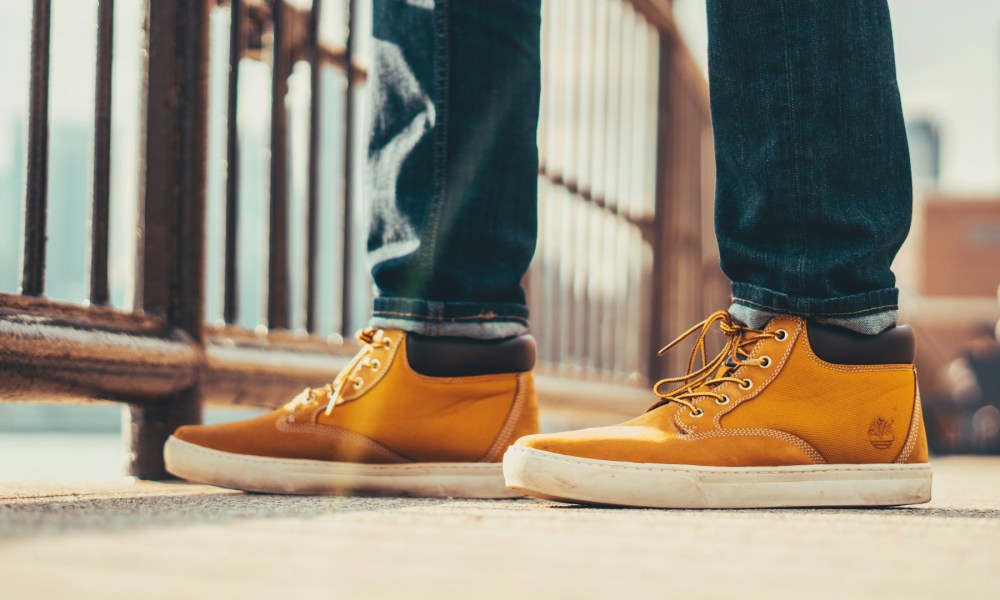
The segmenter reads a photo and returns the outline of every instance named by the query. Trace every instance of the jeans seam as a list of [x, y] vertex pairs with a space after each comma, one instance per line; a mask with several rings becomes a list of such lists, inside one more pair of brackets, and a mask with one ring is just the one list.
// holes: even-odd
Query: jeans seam
[[439, 336], [442, 332], [442, 326], [444, 315], [444, 303], [436, 302], [431, 304], [434, 314], [434, 322], [436, 326], [434, 334]]
[[[789, 55], [788, 30], [785, 6], [785, 1], [780, 1], [779, 6], [783, 38], [783, 50], [785, 65], [785, 83], [791, 134], [791, 144], [793, 161], [793, 184], [796, 200], [795, 205], [799, 206], [803, 199], [799, 168], [799, 160], [800, 154], [798, 139], [795, 133], [799, 129], [796, 125], [796, 110], [795, 95], [792, 88], [792, 62]], [[808, 289], [805, 272], [808, 252], [807, 239], [803, 232], [799, 230], [798, 235], [801, 251], [794, 276], [798, 280], [800, 289]], [[798, 210], [797, 221], [802, 222], [802, 211]]]
[[435, 310], [436, 314], [429, 315], [416, 313], [380, 310], [376, 310], [372, 312], [374, 316], [394, 316], [420, 319], [426, 321], [442, 322], [449, 321], [456, 321], [482, 319], [487, 320], [509, 320], [527, 323], [528, 319], [519, 315], [505, 314], [491, 314], [445, 317], [442, 311]]
[[437, 118], [434, 127], [434, 137], [433, 184], [432, 197], [429, 203], [426, 227], [421, 242], [421, 254], [419, 262], [426, 283], [430, 279], [436, 254], [440, 221], [448, 191], [447, 180], [448, 125], [449, 117], [448, 104], [450, 48], [449, 29], [449, 11], [448, 0], [435, 0], [434, 9], [435, 28], [434, 45], [434, 102]]
[[[898, 304], [887, 304], [855, 311], [837, 312], [825, 312], [817, 313], [817, 316], [842, 316], [861, 315], [867, 313], [883, 312], [894, 309], [898, 309]], [[794, 309], [780, 308], [733, 296], [733, 302], [756, 307], [764, 309], [778, 311], [784, 313], [790, 312], [794, 313]]]

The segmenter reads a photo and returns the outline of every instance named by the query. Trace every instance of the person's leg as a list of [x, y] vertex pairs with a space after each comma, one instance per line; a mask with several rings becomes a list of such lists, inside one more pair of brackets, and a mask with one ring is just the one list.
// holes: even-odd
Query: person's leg
[[752, 326], [760, 326], [776, 313], [810, 316], [866, 334], [875, 334], [897, 323], [897, 292], [890, 266], [909, 229], [912, 197], [910, 164], [895, 69], [889, 10], [884, 0], [780, 1], [749, 2], [709, 0], [711, 102], [717, 166], [716, 224], [722, 267], [733, 283], [732, 314]]
[[[709, 0], [710, 83], [718, 172], [717, 226], [724, 270], [733, 280], [734, 302], [730, 311], [719, 311], [675, 341], [699, 332], [687, 375], [660, 380], [653, 388], [660, 400], [645, 414], [620, 426], [525, 437], [509, 449], [503, 463], [508, 485], [536, 496], [569, 501], [656, 507], [751, 507], [909, 504], [929, 501], [931, 474], [913, 364], [913, 334], [906, 326], [895, 327], [897, 294], [889, 264], [907, 232], [910, 215], [910, 174], [894, 68], [888, 12], [883, 0]], [[718, 325], [727, 340], [723, 351], [710, 360], [704, 337]]]
[[369, 148], [368, 199], [372, 212], [368, 245], [373, 277], [378, 289], [371, 326], [399, 328], [417, 334], [492, 339], [526, 333], [528, 313], [521, 281], [534, 253], [537, 224], [537, 183], [538, 161], [536, 141], [540, 86], [540, 0], [419, 0], [376, 0], [374, 18], [375, 77], [372, 83], [372, 124]]
[[373, 275], [379, 291], [370, 326], [358, 334], [362, 350], [327, 387], [305, 390], [282, 408], [252, 420], [221, 425], [183, 427], [166, 443], [166, 465], [170, 473], [196, 481], [254, 491], [289, 493], [349, 493], [358, 491], [425, 496], [498, 497], [516, 495], [505, 487], [499, 461], [516, 438], [539, 431], [533, 375], [535, 344], [526, 332], [528, 314], [520, 282], [534, 250], [536, 228], [537, 124], [539, 91], [540, 0], [375, 0], [372, 122], [368, 178], [372, 221], [368, 244]]

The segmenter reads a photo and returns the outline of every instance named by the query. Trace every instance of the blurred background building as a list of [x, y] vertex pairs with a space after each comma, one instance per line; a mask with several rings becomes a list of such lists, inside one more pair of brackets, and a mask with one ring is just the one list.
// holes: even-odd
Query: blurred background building
[[[938, 451], [1000, 451], [1000, 359], [994, 331], [1000, 316], [997, 291], [1000, 280], [1000, 4], [992, 0], [889, 0], [894, 22], [898, 74], [907, 122], [916, 191], [913, 230], [895, 265], [905, 319], [918, 331], [918, 365], [933, 443]], [[94, 1], [53, 0], [52, 42], [48, 297], [80, 304], [86, 296], [88, 220], [92, 172], [96, 10]], [[111, 297], [113, 307], [131, 308], [136, 239], [134, 198], [138, 195], [144, 0], [116, 0], [112, 190]], [[26, 142], [31, 10], [31, 0], [4, 0], [0, 27], [0, 80], [7, 82], [0, 92], [0, 292], [17, 292]], [[263, 323], [267, 249], [255, 241], [266, 234], [269, 66], [248, 61], [241, 69], [241, 166], [240, 325], [252, 329]], [[226, 16], [213, 16], [212, 90], [208, 228], [219, 229], [223, 218], [225, 139]], [[118, 409], [0, 404], [0, 432], [49, 429], [118, 431]], [[704, 0], [673, 0], [680, 31], [702, 71], [707, 69]], [[221, 320], [221, 245], [209, 240], [206, 317]], [[304, 223], [305, 202], [304, 174], [291, 168], [290, 223]], [[295, 71], [289, 80], [288, 105], [308, 104], [308, 71]], [[341, 261], [332, 242], [319, 248], [321, 268], [332, 269]], [[306, 143], [309, 123], [293, 118], [289, 126], [293, 146]], [[641, 378], [645, 359], [635, 355], [612, 367]], [[325, 159], [336, 164], [343, 131], [329, 131]], [[337, 304], [340, 296], [329, 281], [317, 292], [322, 303]], [[326, 194], [342, 188], [337, 169], [330, 169], [331, 175], [320, 183]], [[345, 325], [325, 316], [318, 325], [318, 332], [331, 335]], [[305, 283], [292, 272], [293, 306]], [[331, 115], [342, 111], [340, 95], [329, 93]], [[358, 288], [352, 302], [364, 307], [370, 291]], [[632, 282], [606, 282], [607, 286], [625, 295]], [[639, 305], [659, 310], [648, 288]], [[342, 82], [332, 74], [321, 83], [333, 92]], [[700, 161], [711, 148], [707, 143], [690, 150]], [[545, 268], [547, 247], [541, 246], [536, 271]], [[302, 311], [292, 313], [293, 330], [306, 321]], [[305, 251], [301, 245], [290, 248], [293, 261]], [[355, 268], [364, 270], [363, 253], [357, 252]], [[558, 347], [543, 356], [559, 359]], [[366, 28], [367, 11], [362, 11], [360, 26]], [[604, 226], [595, 212], [595, 230]]]

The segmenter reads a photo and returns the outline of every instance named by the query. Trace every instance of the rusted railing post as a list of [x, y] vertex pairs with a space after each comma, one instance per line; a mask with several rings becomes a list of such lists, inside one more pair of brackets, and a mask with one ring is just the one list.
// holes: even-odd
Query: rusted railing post
[[728, 283], [719, 266], [716, 241], [708, 217], [714, 213], [714, 174], [711, 149], [711, 128], [707, 84], [675, 29], [671, 27], [660, 35], [657, 172], [655, 220], [651, 237], [654, 258], [652, 289], [654, 304], [650, 329], [653, 335], [648, 341], [649, 373], [654, 380], [662, 375], [684, 372], [687, 357], [681, 351], [661, 358], [656, 355], [657, 348], [712, 311], [728, 305]]
[[33, 4], [31, 46], [31, 76], [29, 88], [28, 155], [26, 174], [21, 294], [28, 296], [43, 296], [47, 232], [49, 110], [50, 47], [51, 25], [51, 0], [35, 0]]
[[650, 285], [655, 308], [651, 311], [650, 330], [651, 334], [644, 349], [647, 362], [646, 368], [650, 380], [654, 381], [667, 370], [663, 359], [657, 355], [657, 343], [669, 340], [671, 327], [675, 325], [670, 310], [673, 306], [673, 288], [670, 284], [677, 275], [672, 267], [669, 243], [672, 213], [671, 196], [671, 149], [668, 144], [673, 132], [670, 96], [675, 83], [672, 77], [673, 41], [668, 35], [661, 35], [659, 41], [659, 63], [657, 103], [657, 161], [654, 218], [649, 234], [654, 259]]
[[344, 95], [344, 169], [342, 215], [343, 229], [342, 293], [341, 298], [341, 332], [346, 336], [351, 330], [354, 321], [352, 288], [355, 284], [352, 260], [352, 250], [354, 246], [353, 229], [354, 212], [353, 202], [355, 185], [354, 178], [354, 122], [356, 118], [354, 66], [355, 57], [354, 50], [357, 38], [356, 26], [357, 20], [356, 0], [348, 0], [346, 7], [347, 13], [347, 36], [345, 42], [345, 53], [344, 57], [346, 84]]
[[289, 200], [288, 145], [288, 112], [286, 101], [289, 88], [288, 79], [292, 71], [289, 16], [291, 12], [283, 0], [271, 0], [272, 24], [272, 57], [270, 157], [269, 238], [267, 300], [267, 326], [272, 329], [286, 329], [290, 327], [291, 313], [288, 258], [289, 254], [288, 223]]
[[92, 305], [104, 306], [109, 304], [109, 242], [111, 179], [112, 91], [112, 75], [114, 24], [114, 0], [98, 0], [98, 33], [95, 101], [94, 151], [91, 220], [91, 240], [89, 256], [90, 284], [89, 298]]
[[[169, 335], [185, 335], [199, 345], [203, 345], [205, 211], [207, 140], [208, 66], [208, 29], [210, 0], [148, 0], [147, 43], [148, 48], [143, 187], [140, 222], [143, 236], [138, 284], [138, 309], [165, 315]], [[152, 479], [165, 477], [161, 446], [176, 426], [201, 420], [201, 394], [197, 380], [194, 386], [172, 396], [130, 405], [131, 421], [127, 436], [131, 449], [129, 470], [136, 477]]]

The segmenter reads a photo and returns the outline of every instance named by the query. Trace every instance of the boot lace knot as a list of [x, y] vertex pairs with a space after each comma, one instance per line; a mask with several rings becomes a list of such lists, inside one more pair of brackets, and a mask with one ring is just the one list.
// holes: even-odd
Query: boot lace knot
[[[682, 334], [659, 351], [657, 355], [662, 356], [697, 331], [698, 335], [690, 356], [686, 375], [661, 379], [653, 387], [653, 393], [661, 399], [649, 409], [651, 410], [672, 402], [688, 408], [692, 417], [701, 417], [705, 412], [694, 403], [696, 399], [706, 397], [714, 398], [719, 405], [728, 404], [730, 400], [729, 396], [715, 391], [719, 385], [729, 382], [736, 383], [744, 392], [752, 387], [752, 380], [733, 377], [732, 373], [739, 367], [750, 365], [768, 368], [772, 363], [770, 357], [751, 358], [746, 349], [763, 339], [772, 338], [783, 340], [782, 330], [771, 332], [751, 329], [735, 320], [728, 312], [723, 310], [714, 313]], [[726, 338], [723, 349], [713, 358], [708, 357], [707, 339], [716, 324]], [[670, 391], [662, 391], [663, 386], [676, 385]], [[696, 362], [699, 357], [701, 365], [696, 368]]]
[[328, 398], [325, 414], [329, 415], [335, 406], [342, 398], [347, 385], [351, 385], [355, 389], [359, 389], [364, 386], [364, 379], [363, 375], [366, 369], [376, 374], [382, 367], [382, 363], [375, 355], [375, 351], [379, 349], [390, 349], [392, 345], [392, 339], [385, 335], [384, 330], [373, 328], [366, 328], [357, 332], [355, 336], [362, 345], [361, 349], [333, 381], [319, 388], [306, 388], [301, 392], [286, 405], [287, 410], [295, 411], [300, 407], [309, 405], [322, 398]]

